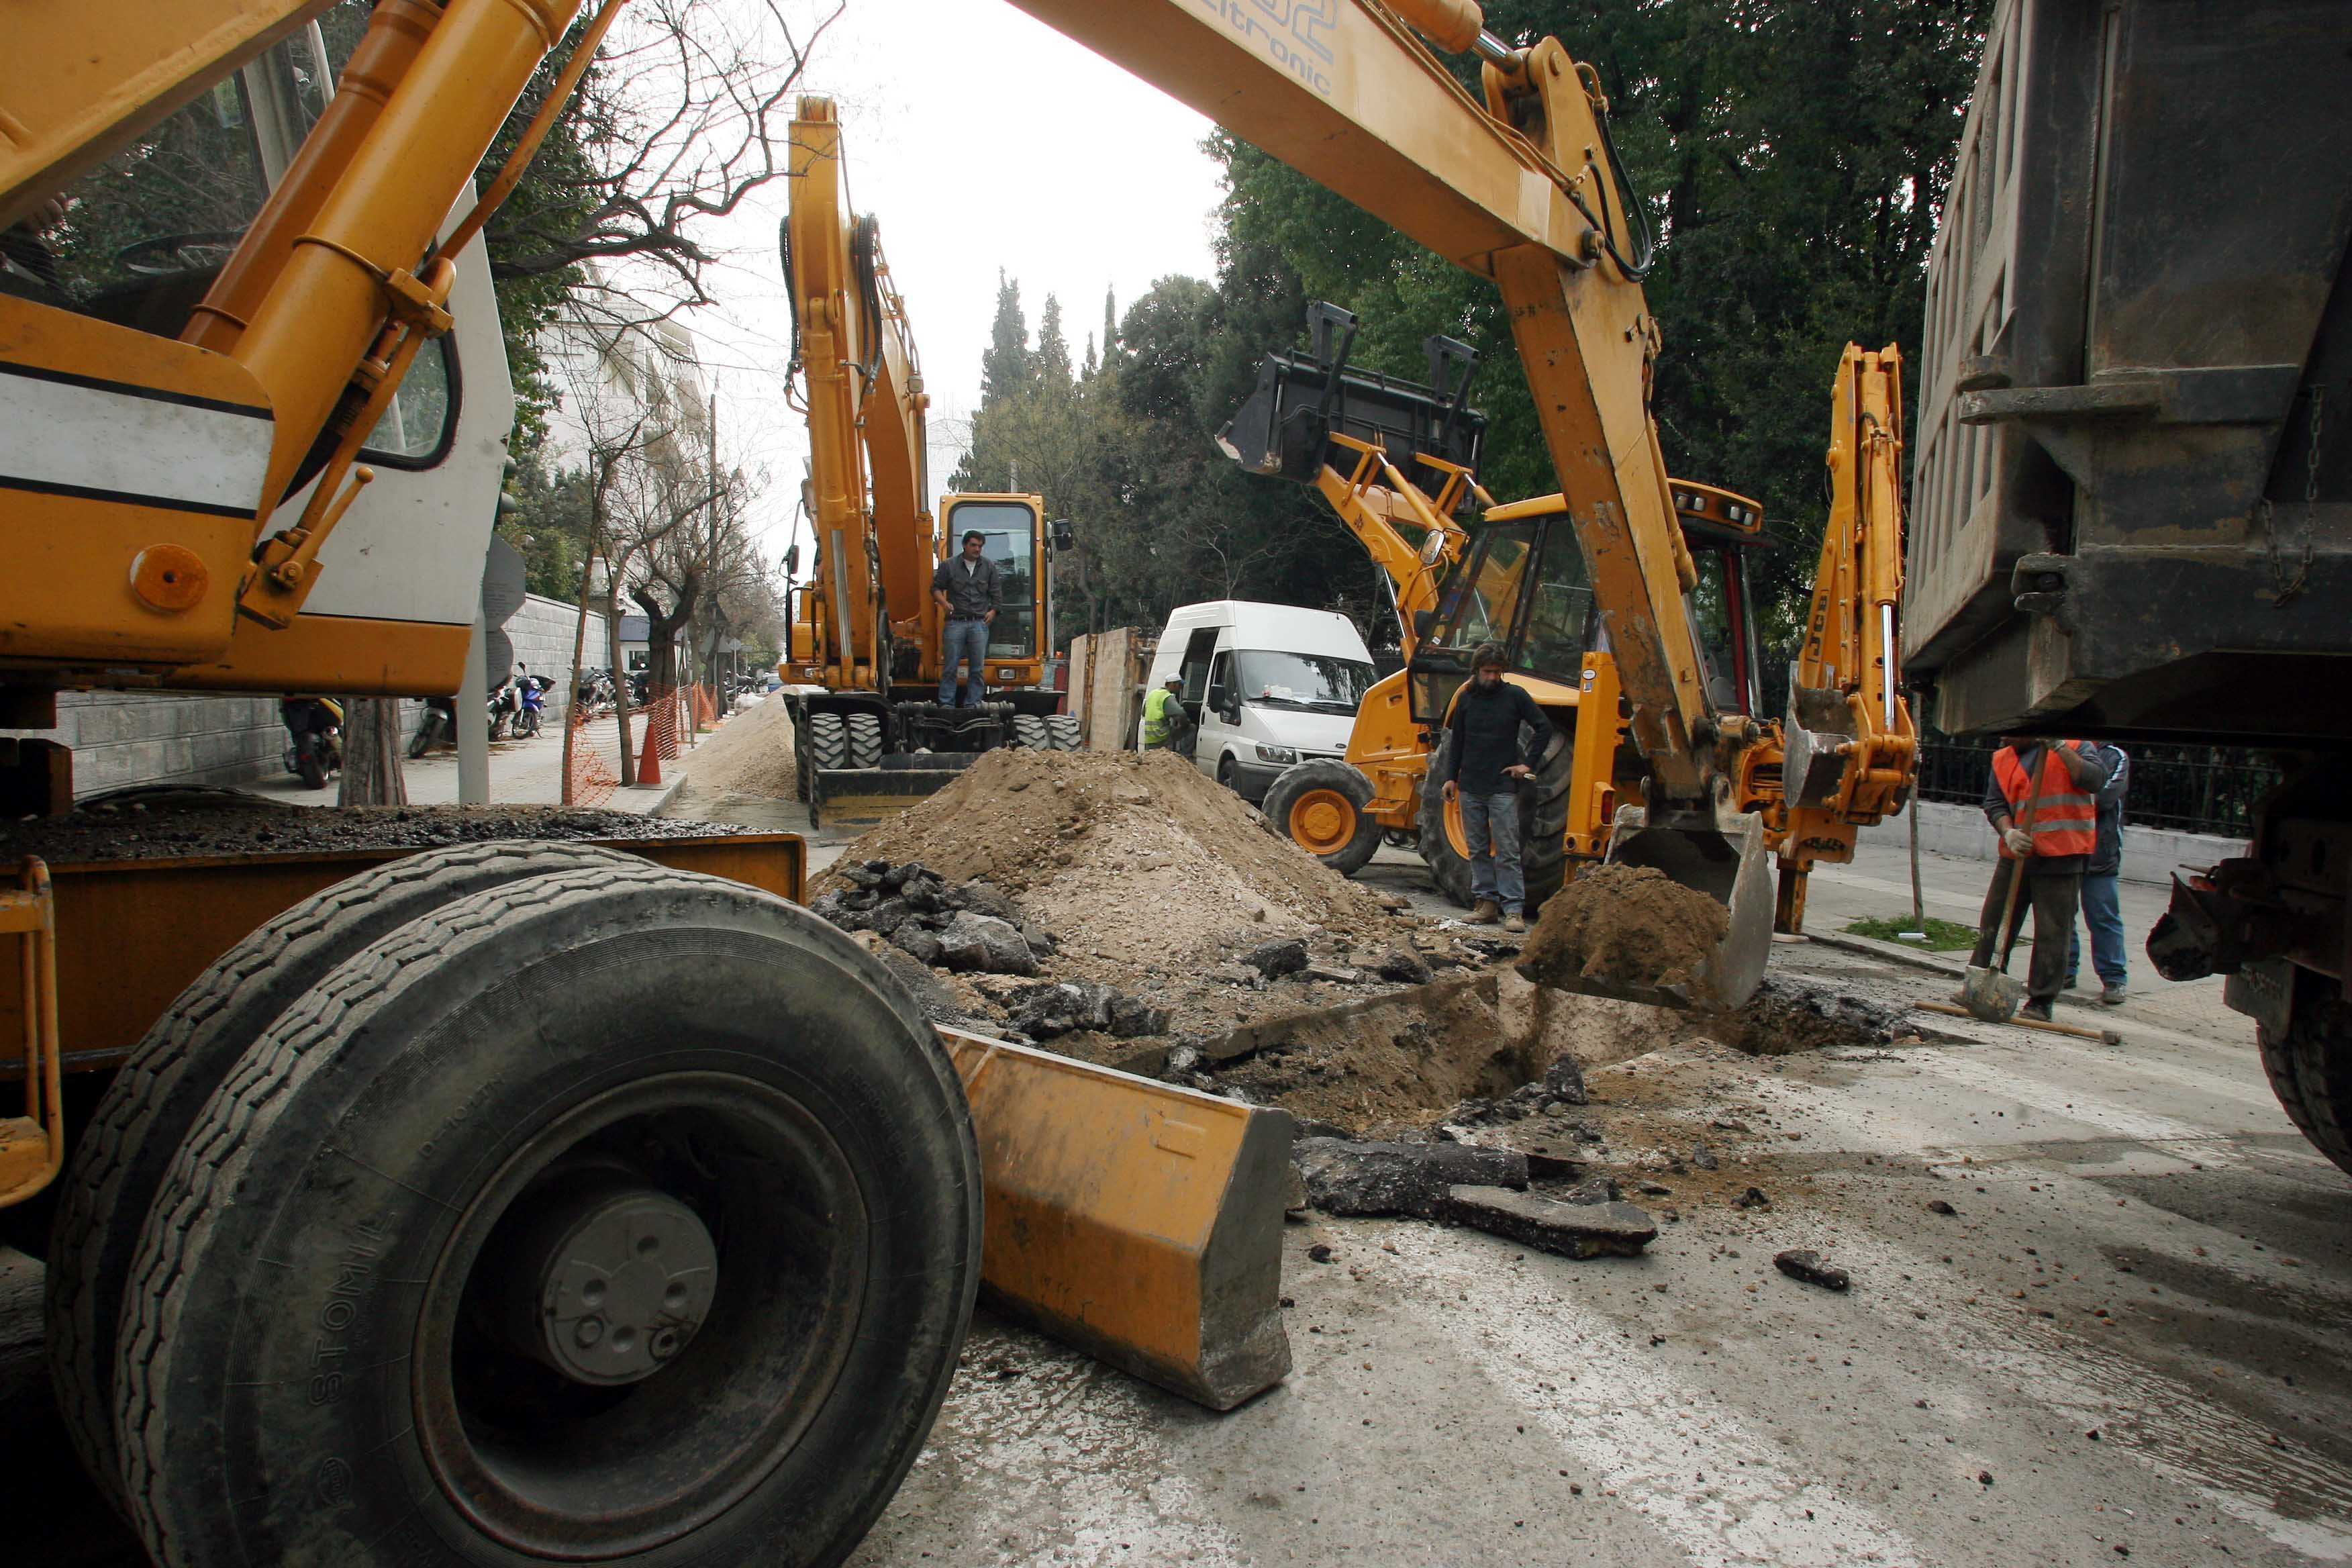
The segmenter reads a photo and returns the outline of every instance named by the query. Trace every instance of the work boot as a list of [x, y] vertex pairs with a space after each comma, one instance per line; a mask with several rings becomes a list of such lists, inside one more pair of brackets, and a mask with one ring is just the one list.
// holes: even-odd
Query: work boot
[[1516, 911], [1505, 916], [1502, 921], [1502, 928], [1505, 931], [1512, 933], [1522, 933], [1528, 929], [1523, 916]]
[[1501, 916], [1500, 905], [1493, 900], [1481, 900], [1476, 904], [1472, 912], [1467, 918], [1467, 923], [1477, 925], [1496, 924]]
[[2119, 1006], [2126, 1000], [2126, 984], [2121, 981], [2104, 985], [2099, 999], [2102, 1005], [2109, 1006]]
[[2051, 1000], [2039, 998], [2027, 1001], [2020, 1009], [2018, 1015], [2021, 1018], [2047, 1023], [2053, 1021], [2053, 1005]]

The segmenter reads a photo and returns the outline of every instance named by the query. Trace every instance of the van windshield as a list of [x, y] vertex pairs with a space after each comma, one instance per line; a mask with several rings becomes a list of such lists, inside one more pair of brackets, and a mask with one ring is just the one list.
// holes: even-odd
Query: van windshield
[[1365, 661], [1284, 651], [1244, 649], [1236, 652], [1237, 699], [1247, 703], [1306, 710], [1353, 713], [1375, 680], [1374, 666]]

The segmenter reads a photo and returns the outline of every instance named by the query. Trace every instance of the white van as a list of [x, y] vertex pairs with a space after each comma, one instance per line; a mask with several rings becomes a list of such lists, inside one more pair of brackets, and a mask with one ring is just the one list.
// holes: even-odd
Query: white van
[[1284, 770], [1306, 759], [1343, 757], [1359, 704], [1376, 679], [1372, 660], [1354, 625], [1342, 614], [1279, 605], [1225, 600], [1177, 607], [1161, 632], [1150, 669], [1148, 690], [1181, 676], [1183, 704], [1200, 726], [1194, 755], [1198, 766], [1255, 803]]

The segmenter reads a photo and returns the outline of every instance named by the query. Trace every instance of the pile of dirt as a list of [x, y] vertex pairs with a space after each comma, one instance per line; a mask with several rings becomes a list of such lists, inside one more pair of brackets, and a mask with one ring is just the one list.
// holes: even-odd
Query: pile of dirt
[[[953, 884], [978, 878], [1016, 893], [1026, 914], [1055, 933], [1079, 968], [1115, 981], [1139, 971], [1208, 964], [1280, 938], [1323, 934], [1335, 945], [1379, 950], [1399, 941], [1401, 924], [1374, 896], [1328, 868], [1270, 828], [1250, 805], [1182, 760], [1164, 753], [1055, 752], [1007, 749], [988, 752], [943, 789], [849, 845], [841, 863], [919, 861]], [[812, 890], [821, 893], [839, 884], [829, 872]]]
[[342, 808], [288, 805], [226, 790], [166, 788], [129, 792], [82, 805], [61, 817], [0, 824], [0, 864], [36, 855], [53, 865], [132, 859], [331, 852], [383, 847], [416, 848], [507, 839], [569, 841], [706, 837], [731, 830], [720, 826], [653, 819], [631, 813], [528, 806], [429, 806]]
[[1606, 864], [1582, 873], [1547, 901], [1521, 957], [1519, 972], [1538, 983], [1572, 987], [1575, 981], [1607, 981], [1624, 985], [1656, 986], [1686, 984], [1729, 932], [1728, 910], [1707, 894], [1677, 884], [1656, 868]]
[[685, 763], [690, 789], [710, 795], [744, 795], [790, 798], [795, 794], [795, 762], [792, 724], [785, 703], [772, 699], [751, 705], [735, 715], [696, 748]]

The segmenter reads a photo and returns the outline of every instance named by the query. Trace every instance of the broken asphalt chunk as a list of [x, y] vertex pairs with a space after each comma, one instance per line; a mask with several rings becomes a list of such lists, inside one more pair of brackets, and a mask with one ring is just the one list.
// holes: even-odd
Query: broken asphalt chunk
[[1456, 1184], [1446, 1189], [1440, 1218], [1492, 1234], [1540, 1250], [1572, 1258], [1638, 1255], [1657, 1235], [1657, 1224], [1646, 1211], [1628, 1203], [1570, 1205], [1538, 1194], [1496, 1187]]
[[1454, 1184], [1524, 1188], [1528, 1178], [1526, 1157], [1513, 1151], [1451, 1142], [1415, 1144], [1352, 1142], [1332, 1138], [1307, 1138], [1294, 1142], [1292, 1157], [1314, 1207], [1332, 1215], [1374, 1216], [1394, 1214], [1435, 1218], [1448, 1186]]
[[1833, 1291], [1843, 1292], [1850, 1289], [1850, 1278], [1845, 1270], [1825, 1262], [1817, 1252], [1808, 1249], [1788, 1249], [1776, 1254], [1773, 1262], [1779, 1270], [1790, 1278]]

